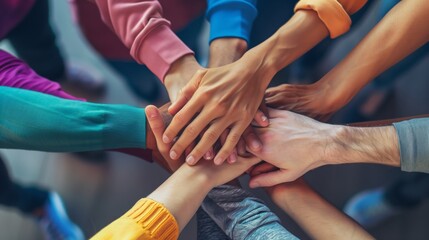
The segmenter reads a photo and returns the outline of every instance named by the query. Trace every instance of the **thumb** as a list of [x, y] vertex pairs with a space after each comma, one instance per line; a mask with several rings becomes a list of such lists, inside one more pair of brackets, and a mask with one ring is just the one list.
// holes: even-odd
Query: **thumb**
[[293, 181], [294, 180], [290, 174], [288, 174], [288, 171], [283, 169], [279, 169], [279, 170], [271, 172], [265, 173], [252, 177], [249, 182], [249, 187], [251, 188], [264, 187], [268, 187], [276, 185], [281, 183]]
[[152, 105], [150, 105], [145, 108], [145, 112], [150, 126], [155, 137], [158, 142], [162, 139], [162, 135], [165, 129], [165, 126], [163, 118], [158, 108]]

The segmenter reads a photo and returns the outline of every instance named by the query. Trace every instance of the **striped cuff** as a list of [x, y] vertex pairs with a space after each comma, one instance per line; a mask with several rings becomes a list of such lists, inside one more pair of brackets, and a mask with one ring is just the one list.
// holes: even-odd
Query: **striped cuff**
[[179, 227], [173, 215], [160, 203], [148, 198], [143, 198], [136, 203], [128, 212], [124, 214], [121, 218], [126, 218], [131, 219], [137, 222], [145, 231], [149, 232], [153, 239], [172, 240], [178, 239], [179, 233]]
[[335, 38], [343, 34], [348, 31], [351, 25], [351, 21], [350, 17], [346, 11], [343, 7], [338, 1], [334, 0], [328, 0], [324, 1], [318, 0], [300, 0], [295, 7], [295, 12], [299, 10], [311, 10], [317, 12], [318, 15], [321, 21], [324, 23], [328, 30], [331, 38]]

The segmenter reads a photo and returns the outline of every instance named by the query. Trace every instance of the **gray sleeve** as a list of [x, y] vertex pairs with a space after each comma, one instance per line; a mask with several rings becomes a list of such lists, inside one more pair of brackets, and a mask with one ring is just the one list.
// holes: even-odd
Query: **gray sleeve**
[[401, 163], [401, 168], [403, 171], [414, 172], [422, 172], [429, 173], [429, 118], [421, 118], [417, 119], [409, 120], [393, 124], [395, 128], [398, 135], [400, 151]]
[[202, 207], [221, 229], [233, 240], [261, 240], [265, 239], [274, 240], [287, 240], [298, 239], [281, 225], [279, 218], [259, 199], [254, 197], [249, 193], [242, 189], [237, 187], [227, 185], [223, 185], [212, 190], [203, 202]]

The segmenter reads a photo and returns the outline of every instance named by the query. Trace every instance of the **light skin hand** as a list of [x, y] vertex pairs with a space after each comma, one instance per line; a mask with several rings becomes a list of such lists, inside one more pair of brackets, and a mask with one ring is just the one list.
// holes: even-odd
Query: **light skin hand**
[[180, 94], [182, 90], [192, 78], [198, 70], [203, 69], [196, 60], [194, 55], [185, 55], [172, 64], [164, 80], [164, 83], [168, 93], [171, 102], [175, 102]]
[[[219, 138], [222, 133], [227, 129], [230, 131], [225, 143], [216, 156], [214, 160], [216, 164], [222, 164], [225, 159], [230, 156], [234, 148], [245, 130], [250, 124], [261, 102], [266, 86], [271, 79], [270, 73], [263, 74], [265, 71], [258, 66], [252, 67], [252, 65], [259, 64], [244, 57], [239, 60], [226, 66], [199, 71], [190, 83], [179, 101], [169, 109], [170, 113], [175, 114], [173, 121], [164, 134], [164, 142], [169, 143], [177, 136], [180, 131], [184, 128], [183, 134], [179, 138], [172, 148], [170, 154], [173, 159], [181, 155], [186, 147], [206, 128], [207, 129], [199, 143], [187, 157], [187, 164], [195, 164], [209, 149]], [[187, 104], [178, 112], [177, 112], [184, 103]], [[192, 117], [198, 113], [198, 115], [191, 121]]]
[[400, 160], [399, 150], [396, 132], [392, 126], [381, 127], [361, 128], [325, 124], [304, 116], [294, 113], [288, 111], [269, 109], [271, 120], [270, 127], [257, 129], [257, 133], [262, 141], [264, 148], [259, 152], [254, 152], [255, 156], [262, 158], [268, 163], [256, 167], [251, 171], [261, 173], [254, 176], [249, 183], [250, 187], [271, 186], [281, 183], [293, 181], [307, 172], [318, 167], [329, 164], [364, 163], [374, 163], [395, 166], [400, 166]]
[[203, 130], [207, 129], [202, 138], [191, 153], [187, 157], [187, 162], [194, 165], [218, 139], [226, 129], [230, 130], [225, 144], [215, 157], [215, 163], [220, 164], [230, 155], [245, 130], [251, 122], [261, 102], [265, 90], [275, 73], [289, 64], [314, 46], [328, 35], [328, 31], [323, 23], [314, 11], [298, 11], [293, 17], [272, 36], [261, 44], [245, 53], [242, 58], [235, 62], [222, 67], [203, 70], [199, 71], [183, 90], [179, 98], [169, 109], [170, 113], [175, 115], [171, 124], [166, 131], [163, 139], [165, 143], [171, 143], [181, 130], [185, 130], [178, 140], [173, 146], [170, 153], [173, 159], [178, 157], [184, 150]]

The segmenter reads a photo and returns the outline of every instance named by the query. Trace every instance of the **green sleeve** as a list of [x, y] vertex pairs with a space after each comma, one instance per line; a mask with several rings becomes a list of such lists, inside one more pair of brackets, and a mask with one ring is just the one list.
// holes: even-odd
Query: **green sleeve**
[[146, 148], [146, 119], [144, 109], [125, 105], [99, 104], [68, 100], [32, 91], [6, 87], [0, 87], [0, 148], [35, 150], [41, 151], [60, 152], [90, 151], [108, 149], [131, 148]]

